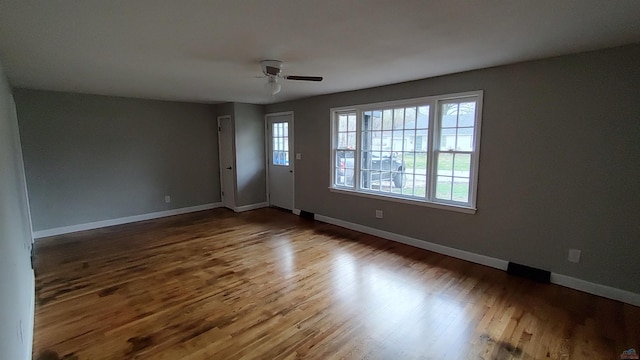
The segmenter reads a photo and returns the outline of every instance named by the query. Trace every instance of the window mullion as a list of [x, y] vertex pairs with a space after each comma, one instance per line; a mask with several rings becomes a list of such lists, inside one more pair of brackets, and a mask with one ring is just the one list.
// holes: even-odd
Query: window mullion
[[438, 101], [430, 103], [428, 138], [429, 144], [427, 156], [428, 171], [427, 178], [426, 201], [433, 201], [435, 190], [435, 186], [437, 179], [437, 166], [436, 162], [437, 156], [436, 152], [439, 147], [439, 127], [437, 124], [437, 117], [439, 116], [439, 112], [437, 109], [438, 105]]
[[357, 190], [361, 190], [360, 167], [361, 160], [362, 154], [361, 156], [362, 136], [362, 110], [358, 109], [356, 112], [356, 147], [354, 155], [354, 186]]

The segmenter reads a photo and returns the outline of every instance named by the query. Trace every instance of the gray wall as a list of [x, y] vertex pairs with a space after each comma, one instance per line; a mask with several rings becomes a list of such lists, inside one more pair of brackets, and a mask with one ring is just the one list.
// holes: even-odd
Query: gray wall
[[[35, 231], [219, 202], [220, 193], [215, 106], [210, 105], [134, 99], [19, 89], [14, 90], [20, 127], [33, 224]], [[164, 195], [171, 195], [171, 203], [165, 203]]]
[[0, 63], [0, 359], [31, 359], [34, 307], [34, 275], [30, 265], [31, 230], [25, 180], [18, 131], [18, 125], [10, 89]]
[[235, 103], [235, 126], [236, 138], [235, 136], [237, 175], [237, 196], [236, 201], [238, 206], [248, 205], [266, 202], [265, 133], [265, 127], [263, 106], [249, 104]]
[[[296, 208], [476, 253], [525, 264], [593, 282], [640, 293], [640, 268], [637, 264], [640, 251], [640, 113], [640, 45], [625, 47], [474, 71], [395, 85], [317, 97], [266, 106], [266, 113], [294, 110], [295, 114], [295, 151], [303, 154], [296, 164]], [[478, 212], [472, 215], [424, 207], [333, 193], [328, 190], [330, 165], [330, 108], [334, 107], [468, 91], [484, 89], [484, 103], [477, 206]], [[581, 263], [576, 264], [566, 261], [569, 247], [583, 250]], [[384, 209], [385, 219], [374, 219], [374, 209]]]

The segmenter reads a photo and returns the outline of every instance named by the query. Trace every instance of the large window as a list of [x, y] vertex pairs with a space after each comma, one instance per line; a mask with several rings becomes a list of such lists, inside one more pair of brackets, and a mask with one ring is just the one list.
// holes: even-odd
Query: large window
[[332, 162], [331, 187], [335, 190], [374, 196], [379, 196], [431, 205], [462, 209], [475, 210], [475, 205], [482, 97], [482, 91], [474, 92], [332, 109]]

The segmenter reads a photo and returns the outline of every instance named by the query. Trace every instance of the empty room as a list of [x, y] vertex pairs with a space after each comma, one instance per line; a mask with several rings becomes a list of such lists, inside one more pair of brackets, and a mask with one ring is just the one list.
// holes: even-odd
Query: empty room
[[0, 360], [184, 359], [637, 359], [640, 352], [640, 97], [640, 0], [533, 1], [488, 0], [386, 1], [381, 0], [97, 1], [0, 0]]

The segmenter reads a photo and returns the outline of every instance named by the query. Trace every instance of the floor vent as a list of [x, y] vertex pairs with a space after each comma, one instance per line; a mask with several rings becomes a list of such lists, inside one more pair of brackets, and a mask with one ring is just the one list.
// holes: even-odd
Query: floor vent
[[301, 211], [299, 216], [306, 219], [314, 220], [314, 215], [313, 213], [302, 210]]
[[522, 277], [527, 278], [534, 281], [542, 283], [550, 283], [550, 278], [551, 272], [547, 271], [511, 262], [509, 262], [507, 270], [508, 274]]

